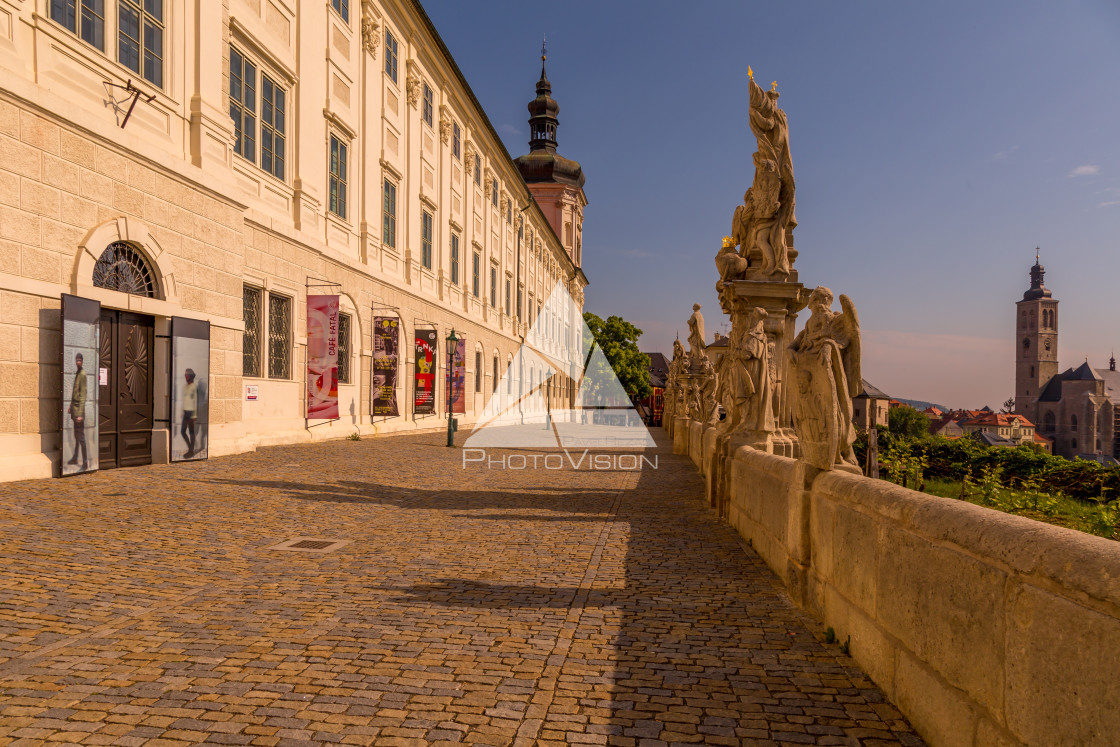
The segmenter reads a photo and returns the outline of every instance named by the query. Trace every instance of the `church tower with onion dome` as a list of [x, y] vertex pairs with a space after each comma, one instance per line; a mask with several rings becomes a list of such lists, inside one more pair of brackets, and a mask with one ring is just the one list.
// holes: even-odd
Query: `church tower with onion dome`
[[545, 65], [546, 55], [542, 47], [542, 66], [540, 78], [536, 85], [536, 97], [528, 103], [531, 138], [529, 142], [530, 152], [515, 159], [515, 163], [539, 206], [576, 267], [581, 267], [583, 211], [587, 201], [583, 188], [585, 179], [580, 163], [557, 154], [558, 103], [551, 97], [551, 84], [547, 77]]

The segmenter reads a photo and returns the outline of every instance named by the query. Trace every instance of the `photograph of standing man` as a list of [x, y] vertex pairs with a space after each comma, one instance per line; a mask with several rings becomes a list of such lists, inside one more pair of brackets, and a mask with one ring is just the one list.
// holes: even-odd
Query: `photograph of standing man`
[[196, 428], [198, 409], [198, 385], [196, 381], [196, 375], [193, 369], [187, 368], [184, 373], [186, 383], [182, 393], [182, 417], [181, 434], [188, 447], [188, 451], [183, 455], [183, 459], [189, 459], [195, 456], [199, 450], [196, 446]]
[[72, 389], [69, 413], [72, 420], [75, 442], [73, 455], [67, 464], [78, 465], [79, 451], [81, 455], [81, 464], [80, 469], [84, 471], [88, 470], [88, 457], [85, 433], [85, 414], [88, 390], [87, 376], [83, 369], [84, 359], [82, 353], [77, 353], [75, 357], [76, 372]]

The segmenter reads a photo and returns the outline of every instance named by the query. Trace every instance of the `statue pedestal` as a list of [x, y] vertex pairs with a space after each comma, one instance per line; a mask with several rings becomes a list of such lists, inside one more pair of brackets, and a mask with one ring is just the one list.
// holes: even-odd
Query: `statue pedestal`
[[808, 294], [800, 282], [753, 280], [733, 280], [719, 283], [718, 290], [722, 310], [731, 316], [733, 330], [737, 325], [746, 323], [746, 316], [751, 309], [759, 306], [768, 313], [763, 325], [768, 341], [774, 386], [772, 401], [775, 430], [770, 434], [753, 433], [748, 436], [751, 446], [772, 453], [792, 458], [800, 456], [792, 419], [792, 391], [786, 391], [785, 382], [790, 381], [787, 349], [796, 337], [795, 324], [798, 312], [807, 306]]

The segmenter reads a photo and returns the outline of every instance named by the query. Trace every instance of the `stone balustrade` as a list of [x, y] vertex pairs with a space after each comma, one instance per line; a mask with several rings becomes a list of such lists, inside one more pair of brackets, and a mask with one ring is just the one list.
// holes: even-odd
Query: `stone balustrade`
[[[954, 500], [937, 497], [837, 470], [820, 472], [805, 463], [745, 447], [726, 455], [716, 454], [715, 428], [681, 417], [672, 424], [675, 453], [686, 454], [707, 478], [714, 506], [786, 584], [792, 598], [850, 644], [851, 654], [932, 745], [1114, 745], [1120, 730], [1120, 678], [1115, 667], [1120, 653], [1120, 543]], [[712, 475], [726, 475], [723, 488], [713, 484]]]

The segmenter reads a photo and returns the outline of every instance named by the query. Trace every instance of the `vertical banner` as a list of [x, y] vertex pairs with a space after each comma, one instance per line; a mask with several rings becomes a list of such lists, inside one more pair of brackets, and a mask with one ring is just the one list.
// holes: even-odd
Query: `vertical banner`
[[451, 413], [456, 414], [465, 414], [465, 367], [466, 345], [465, 339], [460, 338], [457, 343], [450, 376], [450, 388], [452, 400]]
[[98, 420], [99, 416], [100, 346], [100, 302], [62, 293], [61, 308], [62, 329], [61, 454], [61, 474], [65, 476], [98, 470], [99, 438]]
[[372, 415], [394, 417], [399, 415], [396, 392], [399, 357], [399, 319], [395, 317], [375, 316], [374, 321], [373, 340], [372, 385]]
[[415, 378], [414, 415], [430, 415], [435, 413], [435, 398], [434, 394], [437, 335], [437, 331], [433, 329], [418, 329], [415, 333]]
[[338, 380], [337, 373], [339, 302], [339, 295], [307, 295], [307, 419], [338, 419]]
[[171, 409], [170, 413], [171, 431], [171, 448], [170, 461], [175, 462], [206, 459], [208, 455], [208, 421], [210, 342], [210, 325], [208, 321], [171, 317]]

